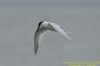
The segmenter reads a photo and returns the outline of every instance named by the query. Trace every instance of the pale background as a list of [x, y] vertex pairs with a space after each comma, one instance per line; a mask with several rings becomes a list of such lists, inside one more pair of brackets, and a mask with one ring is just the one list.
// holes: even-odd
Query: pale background
[[[100, 60], [100, 0], [0, 0], [0, 66], [66, 66], [64, 63], [64, 61], [98, 61]], [[56, 23], [60, 25], [66, 31], [68, 30], [73, 33], [68, 35], [72, 38], [72, 41], [65, 39], [65, 37], [64, 37], [58, 33], [53, 32], [49, 32], [45, 35], [39, 48], [38, 52], [36, 56], [34, 55], [34, 51], [33, 42], [34, 38], [33, 38], [35, 30], [36, 30], [38, 22], [42, 21], [40, 20], [44, 20]]]

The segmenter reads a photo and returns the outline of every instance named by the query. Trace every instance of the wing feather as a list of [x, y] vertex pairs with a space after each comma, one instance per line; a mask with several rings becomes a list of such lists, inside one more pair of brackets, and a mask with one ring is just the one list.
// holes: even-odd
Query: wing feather
[[40, 29], [36, 31], [34, 37], [34, 50], [35, 54], [36, 54], [39, 47], [39, 45], [41, 41], [42, 37], [45, 31], [46, 33], [47, 29]]
[[66, 37], [67, 39], [72, 40], [67, 34], [68, 33], [64, 32], [64, 30], [58, 25], [54, 23], [49, 23], [49, 24], [54, 30], [58, 32], [62, 35]]

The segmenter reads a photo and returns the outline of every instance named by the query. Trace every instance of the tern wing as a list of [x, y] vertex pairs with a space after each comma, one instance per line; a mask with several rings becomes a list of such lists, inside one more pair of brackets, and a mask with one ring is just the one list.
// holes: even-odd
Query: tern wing
[[39, 45], [41, 41], [42, 37], [45, 31], [46, 33], [47, 29], [40, 29], [36, 31], [34, 37], [34, 50], [35, 54], [36, 54], [39, 47]]
[[72, 40], [66, 33], [67, 32], [63, 32], [65, 31], [58, 25], [54, 23], [49, 23], [49, 24], [53, 29], [61, 34], [67, 38], [67, 39]]

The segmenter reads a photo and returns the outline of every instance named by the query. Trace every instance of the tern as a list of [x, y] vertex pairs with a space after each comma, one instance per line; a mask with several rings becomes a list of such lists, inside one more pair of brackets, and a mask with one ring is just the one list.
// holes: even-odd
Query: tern
[[47, 31], [51, 31], [58, 32], [65, 37], [70, 40], [73, 40], [66, 34], [68, 33], [64, 32], [64, 30], [57, 24], [45, 21], [41, 21], [40, 23], [39, 21], [38, 27], [35, 33], [34, 38], [34, 51], [36, 56], [37, 52], [37, 51], [39, 47], [39, 45], [42, 39], [42, 37]]

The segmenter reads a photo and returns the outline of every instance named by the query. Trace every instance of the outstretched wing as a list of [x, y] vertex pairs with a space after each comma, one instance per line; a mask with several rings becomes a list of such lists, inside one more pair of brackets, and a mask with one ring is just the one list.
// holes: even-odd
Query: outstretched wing
[[34, 39], [34, 50], [35, 54], [36, 54], [39, 47], [39, 45], [41, 41], [42, 37], [45, 31], [46, 33], [47, 29], [39, 29], [35, 32]]
[[61, 34], [67, 38], [67, 39], [72, 40], [67, 34], [68, 33], [64, 32], [64, 30], [58, 25], [54, 23], [49, 23], [49, 24], [53, 29]]

